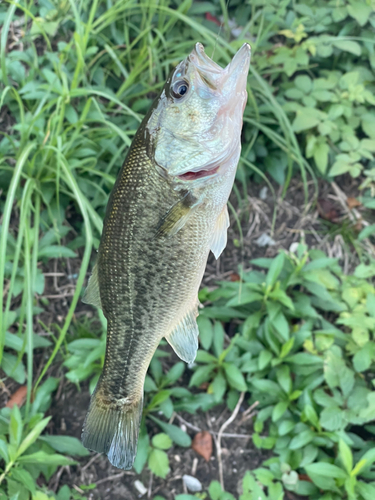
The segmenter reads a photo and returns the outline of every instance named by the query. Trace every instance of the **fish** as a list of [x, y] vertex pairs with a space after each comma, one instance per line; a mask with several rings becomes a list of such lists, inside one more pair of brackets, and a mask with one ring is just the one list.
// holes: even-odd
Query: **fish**
[[194, 361], [198, 347], [198, 293], [210, 251], [218, 258], [226, 246], [229, 221], [227, 202], [233, 185], [241, 148], [241, 133], [247, 97], [246, 87], [251, 54], [250, 45], [245, 42], [224, 69], [207, 56], [201, 43], [197, 43], [190, 54], [172, 71], [159, 95], [138, 128], [109, 198], [97, 258], [83, 298], [84, 302], [101, 308], [107, 320], [107, 334], [105, 360], [102, 372], [91, 398], [82, 433], [82, 442], [86, 448], [106, 454], [112, 465], [125, 470], [132, 468], [136, 453], [143, 406], [143, 386], [148, 367], [161, 339], [165, 337], [177, 355], [188, 364]]

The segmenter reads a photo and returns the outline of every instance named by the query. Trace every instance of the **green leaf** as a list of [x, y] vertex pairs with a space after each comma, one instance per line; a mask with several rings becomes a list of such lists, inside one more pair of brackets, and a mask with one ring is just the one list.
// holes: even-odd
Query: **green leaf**
[[370, 348], [370, 345], [366, 344], [354, 355], [353, 360], [353, 364], [354, 368], [358, 373], [363, 372], [369, 369], [371, 365], [372, 360], [372, 356], [373, 354]]
[[290, 374], [290, 370], [289, 366], [285, 365], [281, 365], [277, 370], [276, 373], [277, 380], [280, 386], [286, 394], [290, 394], [292, 390], [292, 379]]
[[302, 108], [296, 112], [296, 116], [293, 122], [292, 127], [294, 131], [298, 133], [312, 128], [316, 126], [320, 123], [321, 119], [317, 113], [315, 113], [316, 110], [312, 108]]
[[312, 81], [310, 77], [306, 75], [300, 75], [295, 78], [294, 83], [296, 87], [304, 93], [307, 94], [311, 91], [312, 87]]
[[49, 454], [42, 451], [38, 451], [29, 455], [23, 455], [17, 458], [17, 461], [21, 463], [36, 464], [41, 464], [59, 466], [72, 465], [76, 463], [76, 462], [62, 455], [56, 454]]
[[18, 448], [20, 444], [22, 435], [23, 425], [21, 414], [19, 409], [17, 405], [15, 405], [12, 410], [10, 418], [9, 429], [10, 440], [10, 444]]
[[162, 421], [151, 415], [150, 414], [149, 418], [156, 422], [160, 427], [172, 440], [174, 442], [178, 445], [184, 447], [191, 447], [191, 439], [189, 435], [181, 429], [175, 425], [166, 423]]
[[35, 481], [29, 472], [24, 469], [20, 468], [13, 468], [12, 471], [12, 479], [14, 479], [25, 486], [25, 488], [31, 492], [33, 494], [35, 493], [36, 489]]
[[146, 430], [140, 434], [137, 447], [137, 454], [133, 466], [136, 472], [139, 474], [141, 473], [147, 461], [148, 456], [150, 447], [149, 446], [149, 437]]
[[289, 449], [294, 450], [300, 449], [308, 444], [314, 439], [316, 435], [312, 430], [308, 429], [293, 437], [293, 438], [289, 444]]
[[284, 341], [287, 342], [289, 338], [289, 325], [287, 320], [284, 314], [280, 311], [279, 312], [272, 320], [272, 325], [277, 331], [281, 336]]
[[220, 497], [223, 491], [219, 482], [215, 480], [213, 481], [211, 481], [211, 482], [208, 489], [209, 494], [211, 498], [211, 500], [220, 500]]
[[7, 443], [2, 439], [0, 437], [0, 456], [2, 457], [6, 464], [9, 462], [9, 455]]
[[365, 113], [361, 116], [362, 126], [362, 127], [364, 131], [371, 139], [375, 139], [375, 118], [374, 113], [367, 112], [369, 113]]
[[216, 356], [219, 357], [223, 350], [224, 342], [224, 334], [225, 334], [223, 326], [221, 322], [219, 321], [215, 321], [213, 331], [213, 349]]
[[334, 46], [343, 51], [351, 53], [357, 56], [361, 56], [361, 47], [358, 43], [354, 41], [344, 40], [338, 40], [332, 42]]
[[197, 322], [199, 330], [199, 339], [202, 346], [205, 350], [209, 350], [212, 344], [213, 339], [214, 335], [212, 322], [209, 318], [200, 315], [197, 319]]
[[295, 422], [291, 420], [284, 420], [279, 424], [278, 431], [279, 435], [282, 436], [289, 434], [294, 428], [295, 426]]
[[293, 347], [295, 339], [295, 337], [291, 337], [287, 342], [283, 344], [281, 350], [280, 355], [280, 359], [281, 359], [285, 358]]
[[4, 371], [6, 375], [12, 378], [20, 384], [24, 384], [26, 377], [26, 372], [23, 364], [16, 356], [4, 351], [2, 360], [1, 367]]
[[372, 235], [375, 235], [375, 224], [373, 224], [368, 226], [367, 226], [363, 229], [361, 231], [358, 236], [358, 241], [361, 241], [367, 238]]
[[322, 427], [328, 431], [335, 431], [340, 429], [344, 427], [346, 423], [344, 416], [344, 412], [340, 408], [336, 406], [331, 406], [323, 409], [320, 415], [320, 423]]
[[76, 258], [77, 256], [75, 252], [68, 248], [63, 246], [51, 245], [40, 249], [38, 253], [38, 257], [40, 258], [44, 257], [53, 258]]
[[314, 159], [317, 166], [317, 167], [322, 174], [325, 174], [328, 164], [328, 160], [329, 146], [325, 143], [319, 143], [315, 146], [314, 151]]
[[320, 427], [319, 422], [318, 416], [315, 410], [311, 405], [307, 404], [304, 408], [304, 413], [309, 422], [317, 429]]
[[243, 375], [237, 366], [231, 363], [223, 363], [223, 367], [229, 384], [235, 389], [242, 392], [247, 390], [247, 385]]
[[177, 362], [177, 363], [173, 365], [171, 369], [169, 370], [165, 376], [165, 383], [169, 385], [175, 383], [183, 374], [185, 370], [186, 364], [182, 362]]
[[221, 402], [227, 388], [227, 383], [222, 371], [219, 371], [211, 385], [213, 394], [214, 394], [215, 400], [217, 402]]
[[77, 438], [70, 436], [43, 435], [38, 438], [48, 444], [54, 449], [60, 453], [73, 456], [87, 456], [91, 454], [81, 443]]
[[157, 449], [153, 449], [150, 454], [148, 460], [148, 466], [155, 475], [164, 479], [170, 471], [168, 455], [164, 451]]
[[258, 358], [258, 362], [259, 370], [263, 370], [270, 362], [273, 357], [272, 353], [271, 352], [267, 350], [262, 350]]
[[323, 477], [335, 478], [340, 479], [347, 479], [347, 474], [342, 469], [332, 464], [325, 462], [319, 462], [304, 466], [307, 474], [314, 474], [319, 475]]
[[356, 487], [356, 489], [364, 499], [365, 500], [374, 500], [375, 496], [375, 485], [362, 482], [363, 481], [358, 481]]
[[342, 438], [341, 440], [340, 438], [339, 445], [339, 450], [340, 458], [348, 474], [350, 474], [352, 470], [353, 466], [353, 456], [351, 451], [349, 447]]
[[212, 372], [215, 368], [215, 364], [209, 364], [211, 365], [202, 366], [198, 367], [194, 372], [191, 378], [189, 383], [189, 387], [198, 386], [199, 386], [204, 382], [205, 382], [209, 379]]
[[152, 438], [152, 445], [157, 448], [165, 450], [169, 449], [172, 445], [172, 441], [170, 437], [167, 434], [163, 433], [159, 433]]
[[70, 500], [71, 496], [70, 490], [68, 486], [66, 485], [65, 485], [60, 488], [56, 498], [56, 500]]
[[281, 418], [284, 414], [288, 408], [288, 401], [279, 401], [274, 408], [272, 415], [272, 421], [275, 422]]
[[372, 11], [372, 7], [370, 5], [366, 5], [366, 3], [362, 1], [351, 1], [351, 4], [347, 5], [348, 14], [357, 21], [360, 26], [364, 26], [367, 22]]
[[266, 285], [273, 286], [276, 282], [282, 270], [284, 265], [285, 255], [282, 251], [278, 256], [273, 259], [270, 267], [266, 277]]

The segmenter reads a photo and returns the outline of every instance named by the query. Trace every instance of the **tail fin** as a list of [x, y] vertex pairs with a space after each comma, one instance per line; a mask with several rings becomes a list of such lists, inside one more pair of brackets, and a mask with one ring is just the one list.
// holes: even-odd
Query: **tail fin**
[[88, 412], [85, 419], [82, 435], [82, 442], [85, 447], [94, 451], [107, 454], [111, 464], [121, 469], [127, 470], [132, 468], [137, 452], [137, 445], [140, 423], [142, 415], [143, 398], [131, 404], [127, 403], [124, 404], [120, 399], [118, 402], [107, 402], [98, 396], [97, 390], [92, 395]]

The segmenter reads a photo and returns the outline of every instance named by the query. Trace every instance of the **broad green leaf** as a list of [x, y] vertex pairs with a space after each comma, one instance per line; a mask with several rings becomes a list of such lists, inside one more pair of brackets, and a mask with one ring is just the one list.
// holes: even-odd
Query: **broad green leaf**
[[340, 438], [339, 445], [339, 452], [340, 458], [348, 474], [350, 474], [352, 470], [353, 466], [353, 456], [351, 451], [349, 447], [342, 438], [341, 440]]
[[292, 125], [294, 131], [298, 133], [313, 128], [319, 124], [321, 120], [319, 116], [310, 108], [301, 108], [297, 113]]
[[331, 406], [323, 409], [320, 415], [320, 423], [322, 427], [328, 431], [335, 431], [343, 428], [346, 424], [345, 415], [341, 408], [335, 406]]
[[317, 435], [311, 430], [305, 430], [299, 434], [293, 437], [293, 438], [289, 444], [289, 449], [293, 450], [297, 450], [305, 446], [311, 442], [314, 438]]
[[211, 500], [219, 500], [223, 490], [222, 490], [221, 486], [219, 482], [214, 480], [215, 481], [211, 481], [211, 482], [208, 489], [209, 494], [211, 498]]
[[258, 360], [259, 370], [263, 370], [270, 362], [273, 357], [272, 353], [271, 352], [267, 350], [263, 350], [260, 354], [258, 358]]
[[157, 423], [164, 432], [178, 445], [184, 447], [191, 447], [191, 439], [189, 435], [181, 429], [175, 425], [166, 423], [157, 418], [150, 415], [150, 418]]
[[333, 41], [333, 45], [339, 49], [343, 51], [351, 53], [357, 56], [361, 56], [361, 47], [357, 42], [348, 40], [335, 40], [337, 41]]
[[70, 436], [42, 435], [39, 439], [47, 443], [53, 448], [60, 453], [73, 456], [88, 456], [90, 453], [81, 443], [77, 438]]
[[227, 383], [222, 371], [219, 371], [215, 378], [214, 379], [211, 385], [213, 394], [216, 402], [221, 402], [227, 388]]
[[214, 334], [213, 330], [213, 326], [211, 320], [204, 316], [200, 315], [197, 319], [197, 322], [199, 330], [199, 339], [202, 346], [205, 350], [209, 350], [212, 344]]
[[245, 381], [244, 377], [240, 370], [234, 364], [230, 363], [224, 363], [223, 366], [228, 382], [233, 388], [238, 390], [238, 391], [242, 392], [247, 390], [247, 385]]
[[20, 444], [22, 435], [23, 425], [21, 414], [19, 409], [17, 405], [14, 405], [10, 418], [9, 428], [10, 444], [18, 448]]
[[361, 494], [364, 499], [365, 500], [374, 500], [375, 496], [375, 485], [362, 482], [363, 481], [358, 481], [356, 486], [356, 490]]
[[276, 282], [282, 270], [284, 265], [285, 255], [282, 251], [278, 256], [273, 259], [270, 267], [266, 277], [266, 285], [273, 286]]
[[224, 334], [225, 334], [223, 326], [221, 322], [219, 321], [215, 321], [213, 331], [213, 344], [214, 352], [217, 357], [219, 357], [223, 350], [224, 346]]
[[76, 462], [62, 455], [56, 454], [49, 454], [42, 451], [38, 451], [29, 455], [23, 455], [18, 457], [17, 461], [21, 463], [53, 465], [57, 466], [72, 465], [76, 463]]
[[25, 383], [26, 377], [26, 372], [23, 364], [16, 356], [4, 351], [2, 360], [1, 367], [4, 371], [6, 375], [12, 378], [21, 385]]
[[170, 471], [168, 455], [164, 451], [157, 449], [153, 449], [150, 454], [148, 460], [148, 465], [150, 469], [155, 475], [164, 479]]
[[133, 466], [136, 472], [139, 474], [141, 473], [147, 461], [149, 450], [149, 437], [147, 432], [141, 432], [139, 438], [137, 448], [137, 454]]
[[165, 450], [169, 449], [172, 445], [172, 441], [170, 437], [166, 434], [164, 433], [160, 433], [155, 435], [152, 439], [152, 445], [157, 448]]
[[279, 424], [278, 428], [278, 432], [280, 436], [283, 436], [288, 434], [293, 430], [295, 426], [295, 422], [291, 420], [284, 420]]
[[36, 488], [35, 481], [28, 471], [22, 468], [13, 468], [12, 471], [12, 479], [14, 479], [24, 485], [24, 487], [28, 489], [31, 493], [35, 494]]
[[364, 26], [367, 22], [372, 11], [371, 5], [367, 5], [364, 1], [352, 1], [347, 7], [349, 15], [357, 21], [360, 26]]
[[318, 462], [305, 466], [305, 469], [308, 474], [312, 473], [318, 475], [325, 477], [345, 479], [348, 477], [344, 470], [332, 464], [325, 462]]
[[277, 369], [276, 374], [277, 380], [280, 386], [286, 394], [290, 394], [292, 390], [293, 387], [292, 380], [290, 373], [290, 369], [288, 365], [282, 365]]
[[325, 174], [328, 164], [328, 158], [329, 148], [328, 144], [324, 143], [320, 143], [318, 144], [317, 144], [314, 150], [314, 159], [317, 166], [319, 170], [322, 174]]
[[288, 408], [288, 401], [279, 401], [274, 408], [272, 415], [272, 421], [275, 422], [279, 420], [284, 414]]
[[75, 252], [74, 252], [70, 249], [66, 247], [54, 245], [50, 245], [40, 249], [38, 253], [39, 258], [43, 257], [47, 257], [51, 259], [56, 258], [76, 258], [77, 256]]

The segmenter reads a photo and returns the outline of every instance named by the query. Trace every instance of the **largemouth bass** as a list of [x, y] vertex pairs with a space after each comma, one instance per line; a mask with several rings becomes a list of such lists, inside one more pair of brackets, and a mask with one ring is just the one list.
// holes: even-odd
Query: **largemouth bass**
[[91, 399], [82, 434], [83, 444], [89, 449], [105, 453], [114, 466], [124, 469], [131, 468], [135, 459], [142, 408], [144, 379], [151, 359], [161, 339], [165, 337], [178, 356], [188, 364], [194, 361], [198, 345], [198, 292], [210, 250], [217, 259], [226, 246], [229, 221], [227, 203], [234, 179], [241, 148], [240, 140], [243, 114], [247, 99], [246, 85], [250, 59], [250, 45], [244, 44], [224, 70], [207, 56], [202, 45], [198, 43], [188, 57], [178, 65], [168, 78], [163, 89], [139, 127], [109, 199], [97, 260], [83, 300], [101, 308], [108, 322], [105, 362], [102, 373]]

